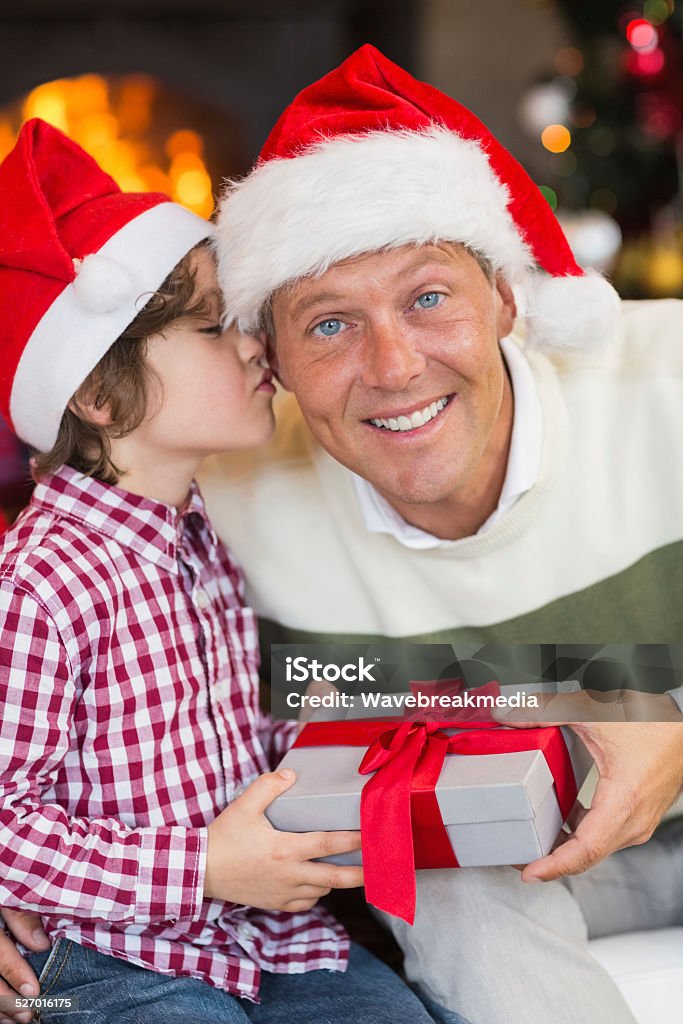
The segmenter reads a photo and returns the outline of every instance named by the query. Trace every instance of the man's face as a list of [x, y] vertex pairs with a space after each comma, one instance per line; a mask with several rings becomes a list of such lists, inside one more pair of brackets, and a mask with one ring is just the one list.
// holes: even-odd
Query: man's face
[[289, 291], [284, 289], [272, 299], [276, 368], [285, 387], [294, 392], [311, 431], [334, 458], [369, 481], [392, 502], [415, 504], [438, 502], [481, 484], [481, 473], [490, 473], [492, 453], [507, 452], [511, 420], [501, 415], [506, 378], [498, 341], [510, 332], [516, 311], [508, 286], [490, 282], [475, 259], [461, 246], [445, 243], [373, 253], [339, 263], [317, 278], [305, 278]]

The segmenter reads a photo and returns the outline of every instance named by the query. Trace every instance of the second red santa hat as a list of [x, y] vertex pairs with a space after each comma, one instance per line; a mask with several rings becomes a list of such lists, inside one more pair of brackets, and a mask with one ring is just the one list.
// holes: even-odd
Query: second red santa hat
[[418, 81], [367, 44], [330, 73], [300, 93], [276, 123], [250, 176], [229, 186], [222, 201], [218, 223], [219, 274], [230, 317], [246, 330], [257, 328], [263, 305], [279, 287], [308, 275], [319, 275], [336, 262], [368, 252], [411, 244], [455, 241], [486, 257], [514, 285], [523, 286], [527, 296], [528, 337], [531, 343], [570, 348], [604, 344], [616, 330], [618, 297], [609, 283], [596, 272], [584, 272], [576, 263], [568, 243], [545, 198], [523, 168], [469, 110], [431, 86]]
[[80, 146], [46, 122], [34, 118], [23, 125], [15, 146], [0, 165], [0, 307], [4, 321], [0, 341], [0, 413], [18, 436], [40, 451], [48, 451], [56, 440], [62, 416], [72, 395], [185, 254], [214, 231], [210, 224], [158, 193], [125, 193]]

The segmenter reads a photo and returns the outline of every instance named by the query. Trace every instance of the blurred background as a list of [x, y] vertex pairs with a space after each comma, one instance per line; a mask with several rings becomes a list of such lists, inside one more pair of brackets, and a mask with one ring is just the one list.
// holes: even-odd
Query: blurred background
[[[527, 168], [562, 222], [580, 263], [607, 272], [624, 298], [683, 297], [683, 0], [281, 0], [59, 0], [24, 0], [0, 12], [0, 160], [10, 150], [22, 121], [37, 115], [66, 131], [97, 158], [125, 190], [161, 190], [203, 216], [211, 216], [221, 179], [246, 172], [279, 113], [297, 91], [332, 68], [363, 42], [371, 42], [418, 77], [449, 93], [474, 111]], [[28, 488], [24, 454], [0, 421], [0, 507], [11, 515], [25, 500]]]

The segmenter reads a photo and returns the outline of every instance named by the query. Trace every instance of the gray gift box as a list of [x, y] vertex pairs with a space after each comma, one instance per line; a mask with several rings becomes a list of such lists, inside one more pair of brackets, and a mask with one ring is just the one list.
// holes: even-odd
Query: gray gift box
[[[448, 754], [436, 788], [436, 793], [441, 815], [459, 863], [462, 867], [525, 864], [549, 852], [563, 824], [550, 770], [542, 751], [530, 751], [481, 755]], [[370, 777], [357, 774], [366, 749], [359, 746], [330, 746], [326, 747], [299, 747], [288, 751], [279, 767], [293, 768], [298, 775], [295, 784], [270, 805], [266, 814], [275, 828], [290, 832], [353, 830], [360, 828], [360, 798], [363, 787]], [[581, 741], [570, 729], [562, 728], [563, 734], [570, 754], [578, 790], [588, 774], [592, 761]], [[327, 858], [337, 864], [361, 864], [361, 855], [360, 851]], [[315, 714], [313, 721], [328, 718], [325, 714]], [[447, 729], [449, 735], [459, 730]]]

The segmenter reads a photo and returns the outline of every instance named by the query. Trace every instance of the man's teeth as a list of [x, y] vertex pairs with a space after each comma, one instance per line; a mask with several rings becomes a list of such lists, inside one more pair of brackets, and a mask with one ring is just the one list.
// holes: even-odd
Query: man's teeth
[[374, 426], [395, 431], [410, 431], [422, 426], [435, 417], [448, 403], [448, 398], [444, 397], [432, 403], [421, 410], [417, 410], [409, 416], [400, 416], [396, 418], [382, 419], [371, 419], [370, 421]]

